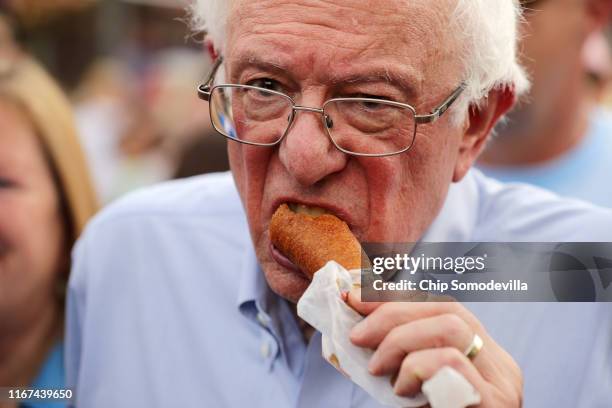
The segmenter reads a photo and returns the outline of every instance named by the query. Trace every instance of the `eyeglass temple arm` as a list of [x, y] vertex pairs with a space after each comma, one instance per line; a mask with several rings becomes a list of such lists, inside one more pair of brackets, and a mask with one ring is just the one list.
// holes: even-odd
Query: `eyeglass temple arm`
[[446, 111], [447, 111], [458, 98], [464, 90], [467, 84], [462, 83], [455, 89], [451, 95], [429, 114], [425, 115], [416, 115], [415, 118], [417, 124], [423, 124], [435, 122]]
[[199, 85], [197, 89], [198, 97], [203, 100], [208, 101], [210, 100], [212, 84], [216, 72], [223, 61], [223, 57], [218, 57], [213, 66], [209, 75], [207, 79], [204, 83]]

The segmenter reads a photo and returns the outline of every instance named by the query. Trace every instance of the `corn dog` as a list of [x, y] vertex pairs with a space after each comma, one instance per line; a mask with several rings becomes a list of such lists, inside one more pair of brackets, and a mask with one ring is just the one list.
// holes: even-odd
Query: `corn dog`
[[313, 215], [293, 212], [286, 204], [282, 204], [276, 211], [272, 217], [269, 228], [271, 241], [275, 247], [310, 277], [330, 260], [334, 260], [348, 270], [361, 268], [361, 246], [350, 230], [345, 222], [330, 214]]

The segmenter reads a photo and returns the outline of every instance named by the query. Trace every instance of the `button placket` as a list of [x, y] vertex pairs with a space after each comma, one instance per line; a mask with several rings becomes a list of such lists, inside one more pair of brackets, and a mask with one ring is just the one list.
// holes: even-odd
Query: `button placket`
[[259, 311], [256, 316], [257, 320], [260, 324], [260, 325], [266, 329], [270, 329], [270, 318], [263, 312]]
[[266, 362], [267, 369], [271, 370], [278, 354], [279, 350], [279, 346], [277, 340], [272, 331], [271, 318], [258, 307], [257, 310], [256, 319], [261, 329], [261, 337], [259, 350], [261, 358]]

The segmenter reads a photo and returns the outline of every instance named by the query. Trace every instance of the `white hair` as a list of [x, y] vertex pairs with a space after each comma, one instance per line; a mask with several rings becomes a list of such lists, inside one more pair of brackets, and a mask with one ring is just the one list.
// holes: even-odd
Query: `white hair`
[[[460, 54], [463, 64], [466, 89], [454, 107], [455, 114], [454, 119], [455, 124], [462, 123], [470, 105], [479, 106], [485, 102], [485, 98], [492, 89], [501, 88], [511, 88], [518, 97], [529, 89], [529, 82], [522, 68], [518, 62], [517, 48], [518, 42], [518, 28], [521, 18], [521, 8], [518, 0], [457, 0], [452, 19], [452, 28], [461, 45]], [[232, 0], [190, 0], [194, 3], [190, 7], [193, 28], [198, 31], [204, 31], [219, 53], [223, 54], [226, 36], [226, 24]]]

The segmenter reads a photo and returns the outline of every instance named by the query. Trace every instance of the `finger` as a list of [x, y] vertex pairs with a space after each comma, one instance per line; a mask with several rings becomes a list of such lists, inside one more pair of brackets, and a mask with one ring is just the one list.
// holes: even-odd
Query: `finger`
[[361, 288], [353, 288], [349, 293], [347, 299], [347, 304], [352, 308], [363, 316], [367, 316], [379, 307], [385, 303], [383, 302], [361, 302]]
[[399, 370], [406, 355], [417, 350], [451, 347], [463, 351], [468, 348], [474, 336], [473, 331], [464, 320], [454, 314], [443, 314], [400, 325], [392, 329], [380, 344], [370, 360], [368, 368], [372, 375], [382, 375], [393, 374]]
[[431, 317], [442, 314], [456, 314], [466, 322], [472, 328], [473, 332], [481, 332], [479, 323], [474, 323], [475, 318], [459, 303], [439, 302], [434, 303], [390, 302], [383, 305], [378, 305], [369, 315], [353, 328], [350, 334], [350, 338], [353, 343], [358, 346], [373, 349], [377, 348], [382, 341], [393, 328], [419, 319]]
[[483, 396], [488, 392], [491, 386], [485, 381], [477, 369], [463, 353], [457, 349], [449, 347], [450, 348], [419, 350], [408, 355], [402, 362], [401, 367], [394, 385], [394, 391], [397, 395], [404, 396], [409, 396], [417, 394], [421, 389], [422, 383], [429, 379], [445, 366], [449, 366], [457, 371], [464, 376], [469, 383]]

